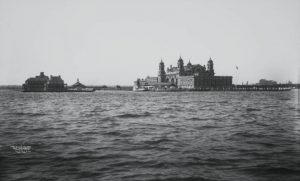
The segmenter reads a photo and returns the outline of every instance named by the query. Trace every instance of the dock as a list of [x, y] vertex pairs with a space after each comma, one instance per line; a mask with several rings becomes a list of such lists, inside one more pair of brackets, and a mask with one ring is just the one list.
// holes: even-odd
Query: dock
[[233, 85], [230, 87], [205, 87], [191, 90], [194, 91], [289, 91], [296, 88], [295, 86], [287, 84], [277, 84], [275, 85]]

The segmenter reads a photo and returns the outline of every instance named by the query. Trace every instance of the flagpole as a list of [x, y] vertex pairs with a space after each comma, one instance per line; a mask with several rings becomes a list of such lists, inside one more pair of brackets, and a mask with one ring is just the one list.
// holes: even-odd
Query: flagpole
[[236, 85], [238, 85], [238, 66], [236, 66]]

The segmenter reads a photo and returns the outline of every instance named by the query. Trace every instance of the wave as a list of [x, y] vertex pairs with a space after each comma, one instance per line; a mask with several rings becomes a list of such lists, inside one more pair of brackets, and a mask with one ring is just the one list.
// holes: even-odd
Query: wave
[[116, 119], [112, 117], [105, 117], [99, 120], [101, 122], [112, 122], [116, 121]]
[[146, 180], [148, 181], [214, 181], [209, 179], [208, 178], [200, 177], [169, 177], [169, 178], [154, 179]]
[[260, 165], [250, 168], [246, 168], [241, 171], [243, 171], [248, 172], [254, 174], [262, 175], [266, 175], [270, 174], [275, 175], [294, 175], [300, 176], [300, 170], [298, 169], [293, 168], [279, 167], [272, 167], [265, 165]]
[[218, 126], [209, 125], [205, 125], [198, 128], [202, 129], [206, 129], [219, 128]]
[[116, 136], [121, 136], [119, 137], [123, 136], [121, 137], [126, 136], [128, 135], [124, 135], [126, 134], [119, 132], [121, 131], [107, 131], [109, 132], [104, 132], [103, 135]]
[[39, 128], [34, 128], [29, 131], [36, 132], [43, 132], [48, 131], [48, 128], [42, 127], [37, 127]]
[[188, 120], [195, 121], [199, 121], [210, 120], [208, 118], [204, 118], [193, 117], [191, 118], [186, 119]]
[[[74, 152], [74, 156], [70, 156], [66, 157], [62, 156], [56, 156], [48, 159], [50, 160], [57, 164], [67, 162], [71, 162], [76, 161], [74, 162], [87, 161], [92, 161], [109, 159], [125, 158], [130, 159], [131, 157], [130, 155], [124, 154], [110, 154], [102, 155], [98, 156], [94, 155], [95, 151], [77, 151], [79, 152]], [[81, 154], [78, 154], [79, 153]]]
[[172, 142], [172, 140], [163, 138], [164, 139], [153, 140], [145, 141], [144, 143], [151, 145], [156, 144], [158, 144], [164, 142]]
[[135, 114], [127, 113], [116, 116], [114, 117], [121, 118], [134, 118], [147, 117], [151, 116], [151, 113], [147, 112], [145, 112], [141, 114]]
[[81, 171], [78, 173], [79, 179], [83, 179], [84, 181], [84, 179], [94, 177], [94, 178], [102, 175], [102, 173], [101, 172], [89, 171]]
[[250, 138], [262, 138], [264, 135], [256, 133], [252, 133], [242, 132], [236, 132], [238, 133], [234, 133], [233, 136], [241, 137]]
[[30, 116], [31, 117], [42, 116], [49, 115], [45, 113], [33, 113], [19, 112], [15, 112], [13, 113], [4, 113], [4, 115], [9, 115], [14, 116], [12, 115], [19, 116]]
[[280, 98], [277, 100], [284, 100], [282, 101], [292, 100], [289, 98]]
[[170, 111], [174, 109], [175, 108], [169, 107], [164, 107], [159, 110], [164, 111]]
[[261, 111], [261, 109], [255, 108], [247, 108], [246, 111], [249, 112], [257, 111]]

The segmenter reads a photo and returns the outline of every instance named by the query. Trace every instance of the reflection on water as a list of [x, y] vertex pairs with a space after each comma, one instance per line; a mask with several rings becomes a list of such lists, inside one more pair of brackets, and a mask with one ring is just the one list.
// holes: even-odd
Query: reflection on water
[[[26, 93], [0, 90], [0, 138], [1, 142], [0, 153], [0, 177], [4, 180], [40, 180], [44, 179], [79, 180], [87, 178], [99, 180], [173, 180], [271, 180], [300, 180], [300, 123], [299, 94], [297, 90], [286, 92], [180, 92], [167, 93], [139, 92], [120, 92], [68, 93]], [[23, 151], [25, 147], [28, 152], [19, 152], [12, 148], [17, 148]]]

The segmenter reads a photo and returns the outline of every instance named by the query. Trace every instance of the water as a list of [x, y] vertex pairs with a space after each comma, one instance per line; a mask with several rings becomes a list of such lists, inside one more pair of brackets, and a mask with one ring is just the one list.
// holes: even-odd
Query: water
[[1, 180], [116, 180], [126, 180], [130, 181], [139, 180], [300, 180], [300, 121], [299, 92], [295, 90], [286, 92], [174, 92], [168, 93], [108, 91], [103, 91], [91, 93], [26, 93], [0, 90], [0, 106], [0, 176]]

